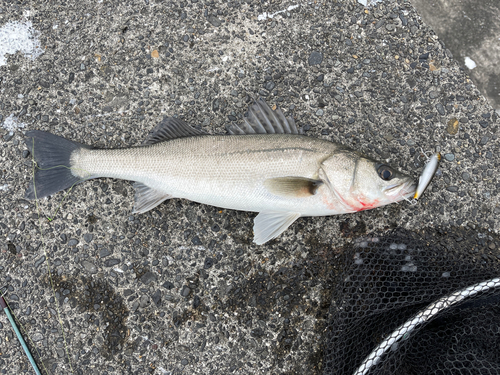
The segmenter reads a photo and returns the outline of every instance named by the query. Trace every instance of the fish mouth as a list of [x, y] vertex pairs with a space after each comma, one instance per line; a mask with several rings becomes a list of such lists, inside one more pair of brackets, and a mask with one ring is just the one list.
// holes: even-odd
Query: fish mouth
[[416, 181], [410, 180], [405, 182], [388, 186], [384, 189], [384, 193], [389, 196], [393, 197], [395, 199], [402, 198], [402, 199], [414, 197], [413, 196], [415, 193], [417, 186]]

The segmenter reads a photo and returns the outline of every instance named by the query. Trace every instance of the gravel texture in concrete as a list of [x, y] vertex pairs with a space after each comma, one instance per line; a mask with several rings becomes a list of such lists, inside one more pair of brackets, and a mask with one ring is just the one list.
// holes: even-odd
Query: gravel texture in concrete
[[500, 3], [495, 0], [483, 0], [479, 1], [469, 0], [456, 1], [444, 0], [435, 0], [431, 2], [423, 0], [413, 0], [412, 3], [427, 24], [432, 28], [451, 51], [454, 57], [464, 69], [468, 65], [466, 72], [480, 91], [500, 115], [500, 22]]
[[[322, 370], [325, 328], [339, 252], [357, 235], [399, 227], [414, 229], [437, 225], [499, 232], [499, 151], [497, 115], [408, 1], [389, 1], [367, 8], [354, 1], [301, 2], [291, 1], [96, 1], [73, 2], [3, 2], [0, 8], [0, 27], [10, 22], [31, 23], [30, 37], [41, 49], [6, 54], [6, 63], [0, 67], [0, 284], [9, 288], [5, 298], [30, 338], [29, 342], [43, 371], [49, 374], [232, 374], [319, 374]], [[278, 238], [263, 246], [252, 244], [253, 213], [239, 212], [173, 199], [142, 215], [132, 215], [133, 191], [130, 182], [107, 179], [89, 181], [39, 202], [41, 220], [34, 202], [23, 199], [32, 171], [31, 157], [22, 140], [25, 130], [39, 129], [98, 147], [137, 146], [165, 115], [176, 116], [209, 133], [226, 133], [225, 126], [241, 120], [252, 98], [259, 96], [284, 109], [308, 135], [340, 142], [417, 177], [424, 166], [421, 151], [442, 151], [441, 168], [417, 206], [405, 202], [350, 215], [300, 219]], [[4, 316], [0, 313], [0, 373], [19, 374], [32, 371]], [[34, 48], [29, 42], [19, 48]]]

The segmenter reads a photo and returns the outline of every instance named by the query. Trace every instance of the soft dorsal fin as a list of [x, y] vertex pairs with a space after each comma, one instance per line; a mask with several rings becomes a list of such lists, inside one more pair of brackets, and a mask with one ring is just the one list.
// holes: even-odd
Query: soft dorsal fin
[[255, 217], [253, 231], [254, 229], [254, 242], [259, 245], [263, 244], [268, 241], [278, 236], [283, 232], [297, 219], [301, 216], [300, 213], [292, 212], [261, 212]]
[[167, 199], [173, 198], [172, 196], [159, 191], [153, 189], [139, 182], [134, 182], [133, 186], [135, 190], [135, 201], [132, 213], [143, 213], [148, 211], [152, 209], [160, 204]]
[[318, 187], [322, 185], [324, 181], [300, 177], [291, 176], [289, 177], [285, 177], [271, 178], [264, 181], [264, 185], [269, 192], [276, 195], [286, 197], [299, 198], [308, 197], [316, 194]]
[[206, 135], [207, 133], [201, 130], [196, 129], [190, 126], [180, 119], [171, 117], [165, 117], [150, 133], [142, 145], [149, 145], [173, 139], [193, 136]]
[[248, 110], [248, 117], [244, 117], [244, 123], [242, 124], [229, 126], [228, 130], [230, 134], [240, 135], [249, 134], [302, 134], [302, 130], [298, 130], [292, 117], [287, 118], [279, 107], [273, 111], [263, 99], [259, 98]]

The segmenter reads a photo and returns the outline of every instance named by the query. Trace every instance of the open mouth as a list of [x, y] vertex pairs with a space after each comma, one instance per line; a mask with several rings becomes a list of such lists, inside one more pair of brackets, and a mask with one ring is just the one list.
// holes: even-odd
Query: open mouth
[[389, 186], [384, 189], [384, 193], [389, 196], [396, 197], [402, 197], [406, 198], [413, 197], [417, 187], [416, 183], [412, 180], [406, 182]]

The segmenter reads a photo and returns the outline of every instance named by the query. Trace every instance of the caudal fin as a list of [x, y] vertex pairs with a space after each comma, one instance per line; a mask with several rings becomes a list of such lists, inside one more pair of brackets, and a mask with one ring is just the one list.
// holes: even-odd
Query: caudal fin
[[72, 152], [81, 148], [91, 148], [89, 147], [43, 131], [33, 130], [26, 133], [25, 143], [34, 157], [36, 164], [34, 178], [30, 183], [25, 195], [26, 199], [32, 199], [45, 197], [70, 187], [86, 179], [74, 175], [71, 170], [70, 159]]

